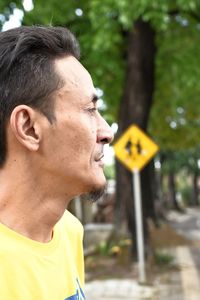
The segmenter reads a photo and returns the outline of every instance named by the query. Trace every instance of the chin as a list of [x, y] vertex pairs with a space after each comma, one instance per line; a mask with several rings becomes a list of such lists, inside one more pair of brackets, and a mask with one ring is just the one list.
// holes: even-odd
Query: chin
[[95, 181], [90, 181], [90, 183], [87, 187], [84, 193], [83, 194], [89, 199], [93, 202], [97, 201], [98, 199], [102, 197], [105, 192], [107, 186], [105, 176], [103, 176], [105, 177], [101, 179], [103, 180]]
[[105, 178], [101, 178], [101, 180], [94, 182], [94, 180], [92, 185], [91, 183], [91, 187], [96, 190], [101, 189], [99, 190], [104, 189], [105, 189], [105, 188], [107, 184], [106, 178], [104, 177]]
[[87, 197], [86, 198], [93, 202], [95, 202], [103, 196], [105, 192], [106, 188], [106, 184], [100, 187], [99, 185], [98, 187], [96, 186], [90, 189], [90, 191], [89, 191], [83, 195]]

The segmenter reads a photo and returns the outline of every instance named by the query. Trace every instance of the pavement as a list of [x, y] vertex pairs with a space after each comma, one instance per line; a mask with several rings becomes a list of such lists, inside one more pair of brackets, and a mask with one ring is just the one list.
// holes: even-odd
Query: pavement
[[119, 299], [130, 300], [200, 300], [200, 249], [195, 247], [179, 246], [180, 247], [170, 248], [170, 252], [174, 258], [176, 267], [174, 270], [157, 277], [156, 281], [151, 285], [140, 285], [136, 280], [126, 279], [95, 280], [87, 283], [85, 289], [86, 300], [115, 300]]
[[[126, 279], [95, 280], [87, 283], [85, 288], [86, 300], [115, 300], [119, 299], [130, 300], [200, 300], [200, 245], [188, 246], [186, 245], [170, 248], [168, 253], [174, 257], [176, 268], [168, 273], [158, 276], [152, 285], [140, 285], [136, 280]], [[191, 239], [195, 237], [195, 240], [200, 241], [200, 233], [195, 230], [199, 227], [200, 211], [193, 210], [189, 210], [186, 215], [172, 215], [170, 221], [178, 231]]]
[[90, 282], [86, 284], [85, 293], [87, 300], [115, 300], [119, 299], [130, 300], [153, 299], [155, 293], [154, 288], [155, 287], [145, 286], [139, 285], [135, 280], [125, 279], [124, 280], [120, 279], [116, 280], [111, 279], [107, 280], [97, 280]]

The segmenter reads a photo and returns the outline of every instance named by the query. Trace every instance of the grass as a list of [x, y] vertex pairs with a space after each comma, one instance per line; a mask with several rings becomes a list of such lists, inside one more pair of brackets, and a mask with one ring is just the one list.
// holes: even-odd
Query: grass
[[162, 268], [163, 267], [171, 266], [174, 261], [173, 255], [172, 257], [170, 254], [162, 252], [163, 251], [156, 251], [154, 255], [154, 258], [156, 265]]

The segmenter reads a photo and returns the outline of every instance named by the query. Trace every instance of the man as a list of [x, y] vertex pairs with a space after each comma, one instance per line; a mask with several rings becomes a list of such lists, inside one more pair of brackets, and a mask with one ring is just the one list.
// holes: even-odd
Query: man
[[79, 47], [74, 37], [66, 28], [40, 27], [34, 26], [14, 29], [0, 33], [0, 243], [0, 299], [5, 300], [65, 300], [85, 299], [82, 288], [84, 280], [83, 271], [82, 226], [77, 219], [65, 210], [73, 197], [87, 193], [94, 197], [101, 195], [105, 185], [105, 178], [103, 172], [103, 145], [112, 141], [112, 134], [109, 126], [97, 111], [95, 90], [90, 75], [79, 61]]

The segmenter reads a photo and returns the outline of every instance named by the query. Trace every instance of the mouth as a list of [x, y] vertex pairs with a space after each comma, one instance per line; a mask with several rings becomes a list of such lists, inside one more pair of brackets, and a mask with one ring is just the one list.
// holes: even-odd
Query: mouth
[[102, 168], [104, 165], [104, 160], [103, 162], [104, 154], [102, 153], [95, 159], [95, 163], [96, 161]]

